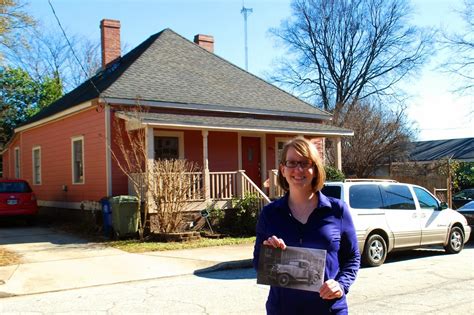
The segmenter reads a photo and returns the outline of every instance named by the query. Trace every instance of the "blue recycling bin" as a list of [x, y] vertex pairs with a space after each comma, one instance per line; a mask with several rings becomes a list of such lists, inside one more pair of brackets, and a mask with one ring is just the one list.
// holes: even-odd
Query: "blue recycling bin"
[[109, 199], [105, 197], [101, 199], [102, 212], [103, 220], [103, 232], [106, 237], [110, 237], [111, 233], [112, 225], [112, 212], [110, 203]]

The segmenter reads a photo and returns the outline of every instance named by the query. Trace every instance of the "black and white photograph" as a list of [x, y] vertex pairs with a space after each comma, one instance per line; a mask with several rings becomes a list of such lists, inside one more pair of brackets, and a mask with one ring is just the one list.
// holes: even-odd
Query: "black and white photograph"
[[262, 246], [260, 253], [259, 264], [257, 274], [257, 283], [262, 284], [302, 290], [318, 292], [323, 282], [326, 256], [326, 250], [315, 249], [311, 248], [292, 247], [288, 246], [284, 251], [279, 248], [274, 248], [270, 246]]

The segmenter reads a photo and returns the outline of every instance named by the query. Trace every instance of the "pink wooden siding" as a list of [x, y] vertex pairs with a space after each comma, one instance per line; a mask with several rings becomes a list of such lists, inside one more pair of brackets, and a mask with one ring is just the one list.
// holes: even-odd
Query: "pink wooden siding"
[[203, 138], [201, 130], [188, 130], [184, 132], [184, 155], [187, 160], [192, 161], [196, 163], [202, 168], [203, 162], [202, 164], [203, 158]]
[[238, 137], [237, 133], [233, 132], [209, 132], [208, 140], [209, 164], [209, 171], [232, 171], [238, 169]]
[[[30, 183], [39, 200], [51, 201], [76, 202], [87, 200], [98, 200], [106, 194], [106, 174], [104, 112], [97, 113], [94, 108], [38, 127], [26, 130], [20, 133], [17, 140], [9, 146], [8, 154], [13, 157], [13, 149], [20, 142], [21, 154], [21, 177]], [[72, 165], [71, 138], [83, 136], [84, 150], [84, 184], [72, 184]], [[41, 148], [41, 185], [33, 185], [32, 149], [37, 146]], [[8, 165], [11, 175], [14, 175], [14, 166], [11, 159], [8, 159]], [[67, 191], [63, 191], [63, 185], [67, 185]]]

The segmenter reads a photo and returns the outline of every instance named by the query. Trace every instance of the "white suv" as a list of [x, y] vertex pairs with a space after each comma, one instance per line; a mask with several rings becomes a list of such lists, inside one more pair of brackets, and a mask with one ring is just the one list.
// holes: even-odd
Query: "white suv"
[[370, 266], [380, 266], [385, 260], [388, 252], [393, 250], [414, 248], [429, 245], [442, 245], [448, 253], [459, 253], [469, 238], [471, 231], [464, 216], [455, 211], [448, 208], [446, 204], [441, 202], [424, 188], [416, 185], [400, 183], [390, 180], [347, 180], [343, 182], [327, 182], [322, 190], [323, 194], [343, 200], [347, 203], [351, 212], [356, 230], [363, 264]]

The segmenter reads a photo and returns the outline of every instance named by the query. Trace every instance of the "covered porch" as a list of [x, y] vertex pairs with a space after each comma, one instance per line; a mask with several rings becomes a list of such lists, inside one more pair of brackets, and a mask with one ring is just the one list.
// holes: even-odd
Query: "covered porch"
[[342, 169], [341, 150], [341, 137], [353, 135], [350, 130], [345, 130], [329, 125], [310, 122], [272, 120], [247, 117], [212, 117], [206, 116], [148, 112], [136, 117], [130, 113], [121, 110], [115, 114], [125, 121], [128, 129], [145, 128], [147, 155], [147, 163], [152, 163], [156, 158], [160, 158], [161, 140], [173, 137], [175, 158], [191, 160], [201, 165], [201, 172], [189, 173], [190, 180], [194, 183], [188, 194], [189, 205], [188, 210], [198, 210], [206, 208], [211, 203], [223, 208], [230, 207], [232, 198], [241, 198], [249, 194], [258, 196], [261, 207], [281, 194], [276, 184], [276, 179], [279, 155], [284, 142], [296, 136], [305, 136], [315, 143], [324, 161], [325, 138], [331, 138], [336, 144], [335, 167]]

